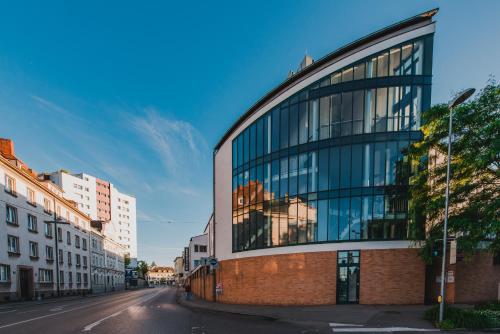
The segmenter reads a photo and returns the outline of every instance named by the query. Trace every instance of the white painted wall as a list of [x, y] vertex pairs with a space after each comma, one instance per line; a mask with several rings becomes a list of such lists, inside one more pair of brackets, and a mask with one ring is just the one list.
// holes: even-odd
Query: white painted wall
[[329, 64], [296, 83], [280, 95], [263, 106], [242, 123], [227, 139], [220, 147], [215, 156], [215, 241], [216, 257], [220, 260], [276, 254], [307, 252], [313, 252], [329, 250], [346, 249], [405, 248], [410, 246], [409, 241], [360, 242], [353, 242], [295, 246], [256, 250], [237, 253], [232, 252], [232, 162], [232, 140], [259, 117], [302, 89], [337, 70], [373, 54], [409, 40], [435, 32], [435, 24], [431, 23], [424, 26], [418, 26], [395, 35], [389, 36], [382, 40], [368, 46], [360, 47], [357, 51], [343, 58], [334, 60]]
[[136, 210], [136, 199], [129, 195], [120, 193], [117, 188], [111, 185], [111, 223], [106, 228], [105, 234], [120, 244], [124, 245], [131, 258], [136, 259], [137, 257], [137, 233]]

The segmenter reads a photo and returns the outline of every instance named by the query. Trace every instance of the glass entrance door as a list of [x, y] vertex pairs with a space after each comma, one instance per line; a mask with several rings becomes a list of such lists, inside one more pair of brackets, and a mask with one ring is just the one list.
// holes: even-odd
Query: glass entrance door
[[337, 304], [354, 303], [359, 303], [359, 275], [360, 271], [359, 260], [359, 251], [339, 251], [337, 254]]

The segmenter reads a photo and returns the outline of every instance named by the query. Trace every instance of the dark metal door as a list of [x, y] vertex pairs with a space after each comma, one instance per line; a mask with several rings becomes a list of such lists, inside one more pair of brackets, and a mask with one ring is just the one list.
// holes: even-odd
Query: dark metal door
[[355, 303], [359, 303], [360, 270], [359, 261], [359, 251], [338, 251], [337, 272], [337, 304]]
[[21, 269], [19, 270], [20, 278], [20, 290], [21, 298], [26, 300], [31, 298], [30, 297], [30, 288], [31, 270], [27, 269]]

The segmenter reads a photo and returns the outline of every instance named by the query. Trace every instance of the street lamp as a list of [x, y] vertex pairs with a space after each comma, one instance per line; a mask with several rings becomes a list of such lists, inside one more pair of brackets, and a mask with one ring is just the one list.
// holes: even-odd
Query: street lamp
[[450, 174], [452, 131], [452, 127], [453, 109], [468, 99], [475, 92], [475, 88], [469, 88], [459, 93], [449, 104], [449, 124], [448, 141], [447, 164], [446, 184], [445, 203], [445, 216], [443, 230], [443, 247], [441, 271], [440, 293], [441, 301], [440, 299], [439, 318], [439, 322], [442, 322], [444, 317], [445, 291], [445, 272], [446, 258], [447, 236], [448, 215], [449, 209], [449, 196]]

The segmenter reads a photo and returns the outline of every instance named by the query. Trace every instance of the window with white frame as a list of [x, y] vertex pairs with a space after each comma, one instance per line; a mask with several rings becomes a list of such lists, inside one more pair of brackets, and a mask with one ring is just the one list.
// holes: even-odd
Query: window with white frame
[[29, 214], [27, 215], [28, 221], [28, 230], [32, 232], [37, 232], [37, 217], [33, 215]]
[[75, 246], [76, 248], [80, 248], [80, 237], [77, 235], [75, 235]]
[[49, 261], [53, 261], [54, 258], [53, 247], [49, 246], [46, 246], [46, 260]]
[[47, 213], [51, 214], [52, 212], [52, 205], [51, 201], [47, 198], [44, 198], [44, 211]]
[[8, 224], [17, 225], [18, 225], [17, 212], [17, 208], [7, 204], [6, 207], [6, 221]]
[[19, 242], [19, 238], [17, 236], [9, 235], [8, 236], [8, 252], [10, 253], [14, 253], [19, 254], [20, 252]]
[[87, 240], [84, 238], [82, 238], [82, 248], [83, 250], [87, 250]]
[[30, 188], [27, 188], [27, 202], [30, 204], [34, 206], [36, 206], [36, 195], [34, 190]]
[[80, 254], [76, 254], [76, 266], [79, 267], [81, 266], [81, 258]]
[[87, 257], [85, 256], [83, 256], [83, 267], [86, 268], [87, 266]]
[[48, 237], [52, 238], [53, 235], [52, 226], [50, 223], [45, 223], [45, 236]]
[[63, 236], [62, 238], [63, 233], [62, 232], [62, 228], [58, 227], [57, 230], [57, 236], [58, 242], [62, 242], [63, 240]]
[[16, 184], [15, 179], [7, 175], [5, 175], [5, 192], [6, 192], [12, 195], [16, 195]]
[[0, 264], [0, 282], [6, 283], [4, 282], [10, 282], [10, 265]]
[[42, 283], [52, 283], [53, 281], [53, 272], [52, 270], [44, 269], [39, 269], [39, 282]]
[[33, 258], [38, 258], [38, 244], [37, 242], [29, 241], [29, 256]]
[[60, 264], [62, 264], [64, 261], [63, 251], [62, 249], [58, 249], [58, 259]]

